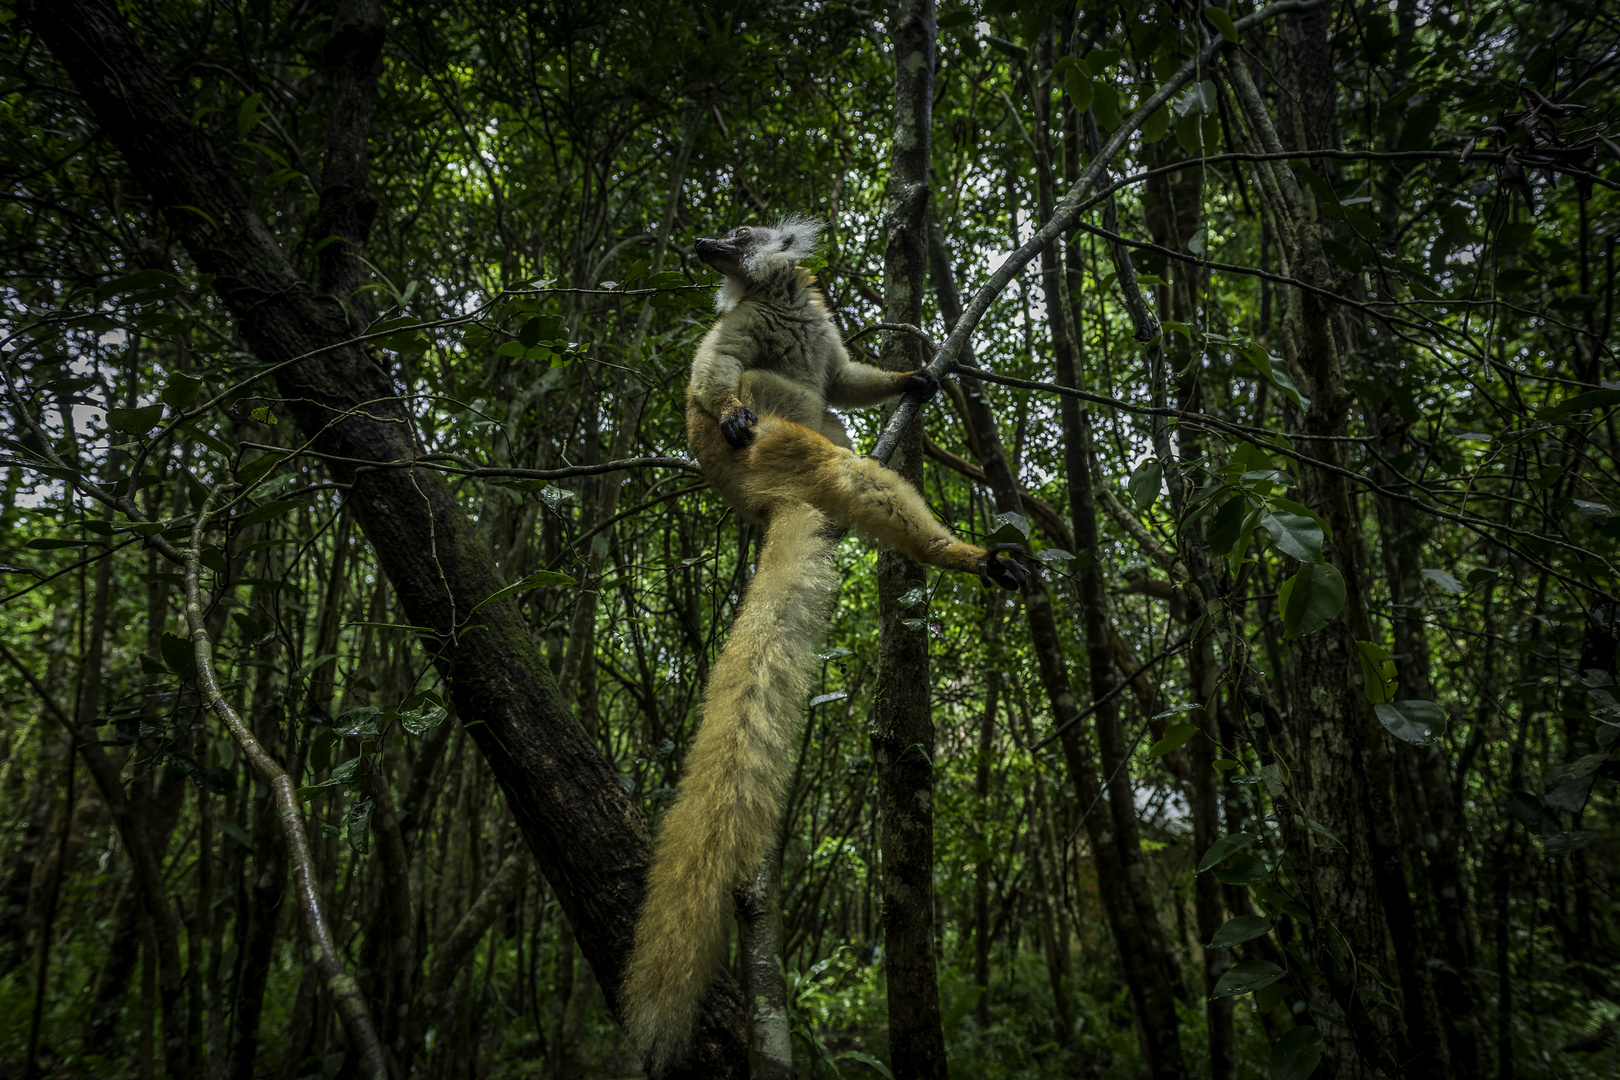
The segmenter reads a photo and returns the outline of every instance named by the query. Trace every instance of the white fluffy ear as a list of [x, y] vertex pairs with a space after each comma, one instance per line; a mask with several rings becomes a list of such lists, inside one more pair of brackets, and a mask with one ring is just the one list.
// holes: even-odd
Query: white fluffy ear
[[822, 222], [801, 213], [796, 213], [784, 217], [775, 224], [772, 231], [775, 235], [772, 254], [774, 258], [779, 258], [796, 263], [814, 253], [823, 227]]

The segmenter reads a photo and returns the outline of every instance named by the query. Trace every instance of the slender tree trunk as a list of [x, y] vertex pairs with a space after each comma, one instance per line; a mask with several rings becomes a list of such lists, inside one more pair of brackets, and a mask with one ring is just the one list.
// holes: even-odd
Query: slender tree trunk
[[[872, 732], [877, 777], [882, 867], [882, 910], [890, 1040], [890, 1066], [897, 1080], [935, 1080], [948, 1076], [936, 974], [932, 791], [934, 742], [926, 624], [908, 628], [906, 621], [926, 619], [926, 571], [894, 551], [884, 550], [878, 561], [879, 605], [878, 673]], [[896, 77], [894, 126], [885, 227], [884, 320], [920, 325], [927, 266], [930, 136], [935, 34], [933, 0], [905, 0], [891, 25]], [[885, 368], [913, 371], [930, 360], [913, 335], [890, 333], [881, 350]], [[922, 476], [922, 426], [914, 423], [902, 439], [890, 465], [918, 487]]]

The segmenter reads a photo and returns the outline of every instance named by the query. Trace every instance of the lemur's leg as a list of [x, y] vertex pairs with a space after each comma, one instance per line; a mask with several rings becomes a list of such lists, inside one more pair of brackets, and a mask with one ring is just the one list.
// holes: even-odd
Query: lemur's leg
[[694, 405], [687, 411], [690, 444], [711, 484], [744, 518], [768, 522], [780, 506], [809, 504], [836, 524], [872, 537], [921, 563], [974, 574], [1009, 589], [1019, 588], [1027, 574], [1023, 565], [957, 538], [936, 519], [919, 492], [892, 470], [830, 441], [816, 430], [775, 416], [761, 416], [753, 430], [754, 438], [746, 447], [733, 448], [726, 442], [715, 419]]
[[790, 500], [808, 503], [834, 521], [895, 548], [915, 561], [976, 574], [989, 556], [984, 548], [961, 541], [940, 523], [916, 489], [898, 474], [874, 460], [860, 456], [813, 431], [769, 417], [756, 428], [756, 441], [739, 455], [745, 458], [743, 482], [760, 501]]

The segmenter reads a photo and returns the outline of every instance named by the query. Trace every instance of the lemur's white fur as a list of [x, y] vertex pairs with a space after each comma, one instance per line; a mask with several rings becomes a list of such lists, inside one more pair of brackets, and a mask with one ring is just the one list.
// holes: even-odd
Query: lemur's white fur
[[822, 223], [803, 214], [794, 213], [783, 217], [770, 227], [749, 227], [761, 234], [747, 250], [737, 276], [727, 275], [716, 295], [715, 308], [721, 315], [729, 312], [743, 299], [747, 280], [761, 281], [781, 271], [795, 269], [799, 262], [814, 253], [823, 227]]

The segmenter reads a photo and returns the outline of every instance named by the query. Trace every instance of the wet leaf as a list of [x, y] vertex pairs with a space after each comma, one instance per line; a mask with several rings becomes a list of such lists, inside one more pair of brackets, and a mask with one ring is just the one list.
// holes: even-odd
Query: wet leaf
[[1247, 994], [1276, 982], [1285, 975], [1284, 969], [1273, 963], [1263, 960], [1254, 960], [1234, 965], [1225, 972], [1217, 982], [1211, 997], [1216, 998]]
[[1218, 929], [1212, 937], [1208, 947], [1215, 948], [1229, 947], [1262, 937], [1271, 932], [1274, 923], [1267, 917], [1256, 915], [1243, 915], [1231, 919]]
[[1247, 848], [1259, 839], [1258, 835], [1246, 832], [1238, 832], [1218, 839], [1206, 852], [1198, 864], [1198, 872], [1204, 872], [1237, 852]]
[[1318, 1029], [1308, 1025], [1301, 1025], [1290, 1030], [1273, 1046], [1269, 1064], [1272, 1080], [1306, 1080], [1319, 1065], [1321, 1058], [1321, 1037]]
[[1425, 746], [1435, 742], [1444, 735], [1448, 721], [1447, 713], [1434, 702], [1418, 700], [1403, 701], [1375, 704], [1374, 708], [1379, 720], [1395, 736], [1414, 745]]

